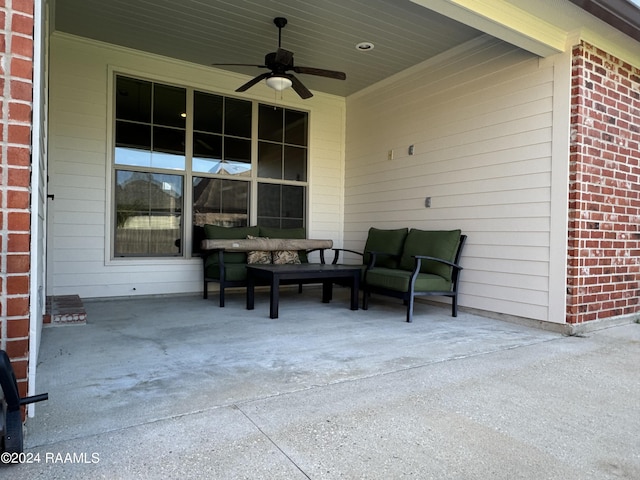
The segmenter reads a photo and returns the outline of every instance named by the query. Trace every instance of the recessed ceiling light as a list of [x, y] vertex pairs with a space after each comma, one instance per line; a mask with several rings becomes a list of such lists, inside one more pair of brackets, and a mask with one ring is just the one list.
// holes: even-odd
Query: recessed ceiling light
[[374, 44], [370, 42], [361, 42], [356, 45], [356, 49], [360, 51], [369, 51], [373, 49], [374, 49]]

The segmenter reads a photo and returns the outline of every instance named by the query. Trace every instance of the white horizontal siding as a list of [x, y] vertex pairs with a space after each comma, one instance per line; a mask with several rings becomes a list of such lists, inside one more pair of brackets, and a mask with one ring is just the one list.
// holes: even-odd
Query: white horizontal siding
[[[110, 98], [108, 90], [109, 72], [114, 70], [150, 78], [158, 81], [192, 87], [225, 95], [237, 95], [233, 90], [248, 79], [243, 76], [60, 34], [54, 34], [51, 41], [49, 193], [55, 194], [55, 200], [49, 203], [51, 247], [48, 253], [50, 281], [48, 295], [78, 294], [82, 297], [92, 297], [200, 292], [202, 263], [199, 258], [119, 259], [109, 260], [109, 229], [105, 222], [110, 213], [108, 203], [110, 188], [107, 178], [110, 158], [108, 104]], [[310, 111], [308, 236], [342, 241], [343, 223], [345, 99], [317, 93], [311, 100], [301, 100], [292, 92], [285, 92], [282, 98], [275, 99], [273, 91], [259, 85], [245, 96], [267, 102]]]
[[[550, 255], [554, 71], [552, 62], [541, 62], [532, 55], [494, 39], [485, 39], [458, 50], [347, 99], [347, 132], [345, 190], [345, 247], [361, 250], [370, 226], [381, 228], [461, 229], [469, 236], [462, 260], [460, 305], [541, 320], [548, 320]], [[431, 197], [431, 208], [424, 208], [425, 197]], [[408, 145], [414, 145], [414, 155], [408, 155]], [[388, 160], [388, 150], [394, 150], [394, 160]]]

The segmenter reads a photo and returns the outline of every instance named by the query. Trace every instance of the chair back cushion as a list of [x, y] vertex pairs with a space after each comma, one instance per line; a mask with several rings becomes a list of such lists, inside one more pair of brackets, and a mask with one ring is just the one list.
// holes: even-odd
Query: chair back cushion
[[[248, 235], [255, 236], [255, 237], [259, 236], [260, 230], [258, 226], [248, 227], [225, 227], [207, 224], [204, 227], [205, 235], [207, 239], [227, 240], [246, 239]], [[225, 264], [239, 264], [247, 262], [247, 255], [243, 252], [226, 252], [224, 256]], [[210, 255], [207, 261], [207, 264], [217, 264], [218, 254]]]
[[404, 243], [408, 233], [408, 228], [394, 229], [378, 229], [372, 226], [369, 230], [365, 246], [363, 260], [363, 265], [368, 265], [370, 258], [369, 252], [382, 252], [394, 255], [394, 257], [380, 255], [376, 257], [376, 266], [388, 268], [398, 268], [398, 259], [402, 252]]
[[[412, 270], [415, 265], [415, 259], [411, 256], [418, 255], [429, 256], [446, 260], [450, 262], [454, 262], [461, 234], [461, 230], [440, 231], [428, 231], [415, 229], [411, 229], [409, 232], [405, 241], [404, 248], [400, 262], [400, 268], [407, 270]], [[435, 261], [422, 260], [420, 273], [425, 273], [438, 275], [448, 281], [452, 280], [452, 267]]]

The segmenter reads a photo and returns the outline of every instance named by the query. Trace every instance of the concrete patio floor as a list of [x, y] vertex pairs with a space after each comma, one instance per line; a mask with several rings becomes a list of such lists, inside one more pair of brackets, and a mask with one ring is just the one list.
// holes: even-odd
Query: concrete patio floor
[[214, 297], [206, 301], [194, 296], [85, 301], [88, 325], [45, 328], [43, 332], [38, 375], [38, 392], [49, 392], [49, 400], [36, 405], [36, 416], [27, 422], [25, 449], [34, 463], [0, 466], [0, 477], [16, 479], [175, 479], [563, 479], [640, 479], [640, 381], [640, 324], [629, 324], [572, 337], [461, 312], [457, 318], [450, 317], [450, 309], [418, 303], [413, 324], [405, 324], [403, 306], [374, 296], [368, 311], [349, 311], [347, 290], [338, 290], [331, 304], [320, 303], [320, 289], [307, 286], [302, 294], [290, 289], [281, 294], [280, 319], [269, 320], [267, 292], [258, 292], [255, 311], [244, 310], [244, 294], [230, 294], [223, 310]]

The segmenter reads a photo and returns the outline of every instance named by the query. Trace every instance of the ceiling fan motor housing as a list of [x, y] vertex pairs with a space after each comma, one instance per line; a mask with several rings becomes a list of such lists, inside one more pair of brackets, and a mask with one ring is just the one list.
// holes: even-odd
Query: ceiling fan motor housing
[[[346, 75], [342, 72], [310, 67], [294, 67], [293, 52], [281, 48], [281, 30], [287, 23], [287, 19], [283, 17], [275, 17], [273, 22], [279, 30], [278, 33], [278, 46], [277, 51], [266, 54], [264, 65], [237, 64], [212, 64], [219, 65], [252, 66], [262, 68], [267, 68], [271, 71], [259, 75], [238, 88], [235, 92], [243, 92], [250, 88], [264, 79], [270, 87], [280, 91], [286, 88], [292, 87], [299, 96], [304, 99], [314, 96], [294, 75], [286, 73], [291, 70], [298, 73], [320, 76], [342, 80], [346, 80]], [[276, 79], [280, 78], [280, 84], [276, 85]]]

